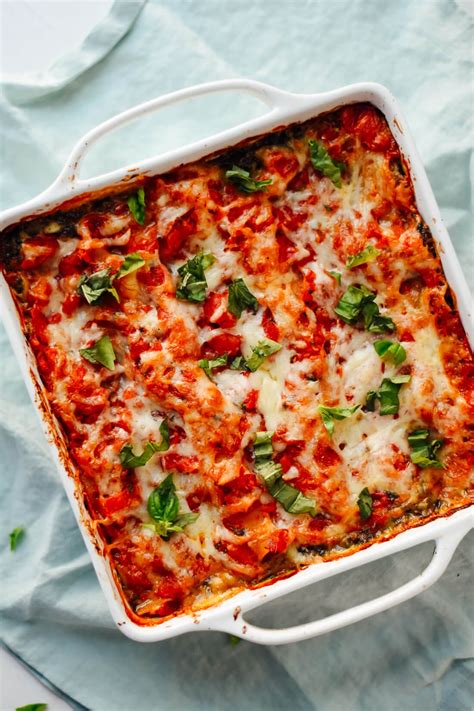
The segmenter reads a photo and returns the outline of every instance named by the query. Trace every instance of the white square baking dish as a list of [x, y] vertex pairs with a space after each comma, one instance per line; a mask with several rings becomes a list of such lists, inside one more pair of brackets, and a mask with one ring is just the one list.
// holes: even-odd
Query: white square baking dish
[[[94, 532], [94, 524], [85, 509], [73, 476], [65, 442], [51, 410], [32, 355], [22, 331], [17, 311], [3, 274], [0, 279], [1, 315], [26, 385], [40, 417], [45, 434], [51, 446], [51, 452], [72, 507], [115, 622], [124, 634], [136, 641], [153, 642], [196, 630], [219, 630], [262, 644], [284, 644], [317, 636], [381, 612], [425, 590], [443, 573], [461, 539], [474, 525], [474, 507], [465, 508], [445, 517], [441, 517], [336, 560], [310, 566], [290, 576], [258, 588], [246, 590], [219, 604], [197, 613], [178, 616], [160, 623], [139, 625], [129, 617], [107, 561], [101, 553], [101, 539]], [[0, 217], [0, 230], [28, 216], [48, 212], [65, 202], [96, 190], [126, 184], [140, 175], [155, 175], [291, 123], [301, 122], [342, 105], [357, 102], [370, 102], [384, 114], [409, 167], [419, 211], [429, 227], [436, 242], [447, 280], [456, 298], [460, 316], [471, 346], [474, 342], [470, 294], [451, 242], [443, 223], [423, 166], [397, 102], [385, 87], [372, 83], [354, 84], [328, 93], [305, 95], [293, 94], [251, 80], [228, 80], [191, 87], [156, 99], [131, 109], [107, 121], [91, 131], [78, 143], [56, 181], [43, 193], [30, 201], [6, 211]], [[243, 124], [187, 146], [89, 180], [78, 178], [80, 165], [89, 147], [103, 135], [132, 120], [164, 107], [193, 97], [224, 91], [248, 92], [269, 106], [266, 114]], [[284, 629], [262, 629], [245, 621], [244, 613], [269, 601], [321, 580], [428, 541], [435, 541], [434, 554], [427, 568], [415, 578], [392, 592], [320, 620]]]

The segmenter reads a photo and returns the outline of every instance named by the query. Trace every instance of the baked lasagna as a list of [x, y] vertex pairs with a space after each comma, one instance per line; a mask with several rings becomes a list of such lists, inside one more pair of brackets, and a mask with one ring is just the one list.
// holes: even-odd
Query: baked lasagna
[[342, 555], [468, 505], [474, 458], [472, 435], [473, 371], [472, 355], [429, 230], [418, 212], [407, 167], [383, 115], [370, 104], [353, 104], [156, 176], [143, 178], [101, 194], [82, 196], [51, 213], [26, 220], [5, 230], [1, 239], [2, 263], [54, 414], [62, 429], [80, 493], [133, 620], [149, 624], [206, 607], [237, 592]]

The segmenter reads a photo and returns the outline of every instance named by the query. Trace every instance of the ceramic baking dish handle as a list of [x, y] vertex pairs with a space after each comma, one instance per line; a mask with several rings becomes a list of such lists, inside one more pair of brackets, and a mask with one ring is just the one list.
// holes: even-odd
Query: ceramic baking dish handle
[[283, 629], [266, 629], [250, 624], [240, 615], [233, 617], [225, 623], [219, 626], [220, 630], [253, 642], [265, 645], [279, 645], [296, 642], [315, 637], [335, 630], [365, 619], [407, 600], [426, 590], [442, 575], [451, 559], [460, 541], [472, 526], [472, 521], [451, 531], [446, 532], [437, 538], [434, 552], [429, 564], [421, 574], [398, 588], [386, 594], [319, 620]]
[[[279, 114], [283, 115], [290, 105], [294, 106], [297, 101], [304, 97], [284, 91], [257, 81], [242, 79], [232, 79], [207, 83], [182, 89], [156, 98], [127, 110], [102, 123], [83, 136], [74, 148], [69, 157], [64, 168], [55, 182], [54, 187], [63, 186], [71, 186], [78, 183], [87, 183], [91, 181], [80, 181], [79, 175], [82, 162], [89, 148], [99, 139], [106, 134], [136, 119], [144, 116], [162, 108], [167, 107], [182, 101], [209, 94], [230, 91], [243, 92], [253, 95], [269, 107], [270, 111], [265, 114], [277, 120]], [[242, 123], [234, 127], [233, 131], [241, 131], [247, 126], [253, 126], [257, 120], [261, 120], [261, 116], [255, 119]]]

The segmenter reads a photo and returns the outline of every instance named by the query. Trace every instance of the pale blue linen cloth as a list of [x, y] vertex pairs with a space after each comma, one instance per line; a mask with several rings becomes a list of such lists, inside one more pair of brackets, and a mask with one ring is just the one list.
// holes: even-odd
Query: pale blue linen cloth
[[[223, 633], [194, 634], [153, 645], [140, 645], [127, 640], [114, 627], [3, 331], [0, 335], [0, 503], [2, 639], [15, 653], [79, 704], [98, 711], [207, 710], [379, 711], [421, 710], [465, 711], [472, 703], [472, 537], [464, 540], [444, 577], [426, 593], [386, 613], [324, 637], [291, 646], [266, 648], [243, 642], [233, 648]], [[88, 129], [116, 113], [152, 97], [198, 82], [233, 77], [252, 77], [293, 91], [316, 92], [358, 81], [375, 80], [389, 86], [403, 106], [466, 275], [472, 286], [474, 261], [470, 207], [472, 179], [472, 21], [466, 0], [331, 0], [189, 0], [152, 2], [118, 2], [82, 46], [43, 75], [5, 86], [1, 103], [2, 123], [1, 205], [6, 208], [36, 194], [54, 179], [74, 142]], [[150, 118], [107, 140], [91, 154], [86, 171], [96, 174], [249, 117], [255, 113], [255, 104], [231, 94], [221, 99], [191, 103]], [[427, 546], [307, 589], [254, 614], [256, 621], [275, 626], [293, 625], [361, 601], [408, 580], [425, 566], [431, 549]], [[28, 534], [13, 555], [8, 549], [8, 532], [22, 523]]]

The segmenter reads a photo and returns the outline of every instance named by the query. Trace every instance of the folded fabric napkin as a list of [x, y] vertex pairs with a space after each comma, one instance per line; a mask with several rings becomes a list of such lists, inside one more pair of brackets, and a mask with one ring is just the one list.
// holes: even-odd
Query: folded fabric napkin
[[[2, 634], [5, 644], [77, 703], [97, 711], [208, 710], [258, 710], [385, 711], [437, 709], [460, 711], [470, 708], [469, 667], [472, 654], [472, 537], [465, 538], [443, 578], [424, 594], [386, 613], [323, 637], [284, 647], [264, 648], [243, 641], [234, 648], [223, 633], [192, 634], [150, 646], [127, 641], [114, 627], [3, 330], [0, 334], [0, 467]], [[474, 260], [470, 218], [472, 131], [472, 20], [465, 0], [406, 0], [384, 4], [378, 0], [282, 0], [273, 3], [263, 0], [180, 0], [152, 2], [115, 2], [107, 18], [95, 28], [81, 46], [42, 75], [4, 84], [1, 103], [3, 160], [0, 170], [0, 199], [3, 208], [21, 202], [46, 187], [55, 177], [76, 139], [97, 123], [133, 105], [184, 86], [210, 80], [241, 76], [259, 79], [293, 91], [318, 92], [361, 80], [375, 80], [387, 85], [400, 100], [410, 124], [467, 278], [474, 283]], [[97, 174], [243, 120], [257, 112], [256, 102], [232, 94], [170, 109], [110, 136], [92, 151], [85, 167], [89, 174]], [[321, 616], [394, 588], [420, 572], [428, 560], [433, 546], [427, 545], [319, 584], [253, 613], [251, 619], [270, 626], [289, 626]], [[8, 532], [23, 524], [27, 534], [15, 553], [8, 551]]]

